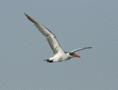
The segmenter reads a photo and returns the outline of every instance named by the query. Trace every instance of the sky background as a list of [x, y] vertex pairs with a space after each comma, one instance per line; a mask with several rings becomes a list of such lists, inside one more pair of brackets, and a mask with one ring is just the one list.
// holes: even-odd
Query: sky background
[[[0, 90], [118, 90], [118, 0], [0, 0]], [[39, 21], [49, 28], [50, 30], [56, 34], [63, 47], [66, 51], [70, 51], [74, 49], [88, 46], [92, 46], [93, 49], [85, 51], [80, 52], [81, 56], [81, 60], [73, 59], [69, 61], [65, 62], [50, 64], [42, 61], [52, 56], [53, 54], [47, 43], [45, 39], [32, 24], [32, 23], [28, 21], [24, 15], [24, 12], [32, 16]]]

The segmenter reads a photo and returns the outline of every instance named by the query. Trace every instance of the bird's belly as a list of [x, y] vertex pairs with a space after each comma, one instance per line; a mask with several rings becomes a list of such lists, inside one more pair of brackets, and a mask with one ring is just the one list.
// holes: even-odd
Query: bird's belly
[[55, 60], [60, 61], [65, 61], [69, 59], [71, 58], [69, 58], [65, 55], [61, 55], [61, 56], [56, 58]]
[[62, 53], [59, 53], [50, 58], [52, 60], [55, 62], [59, 62], [69, 60], [70, 59], [66, 54]]

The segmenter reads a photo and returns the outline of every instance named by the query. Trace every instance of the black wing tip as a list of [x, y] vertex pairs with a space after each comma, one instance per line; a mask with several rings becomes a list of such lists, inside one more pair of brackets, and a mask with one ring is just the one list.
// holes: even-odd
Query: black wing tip
[[30, 16], [28, 14], [24, 13], [24, 14], [27, 18], [27, 19], [36, 24], [38, 23]]
[[27, 18], [30, 17], [27, 13], [24, 13], [24, 14]]
[[32, 19], [28, 14], [24, 13], [24, 14], [30, 21]]
[[89, 49], [94, 47], [87, 47]]
[[24, 13], [24, 15], [28, 18], [26, 19], [32, 20], [32, 19], [28, 14]]

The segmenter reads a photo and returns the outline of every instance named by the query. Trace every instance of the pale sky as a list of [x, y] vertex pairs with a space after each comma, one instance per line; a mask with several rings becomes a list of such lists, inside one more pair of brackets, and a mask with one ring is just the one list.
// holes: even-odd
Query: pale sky
[[[0, 3], [0, 90], [118, 90], [118, 1], [116, 0], [1, 0]], [[50, 64], [43, 61], [43, 60], [48, 58], [52, 56], [53, 54], [50, 48], [45, 39], [32, 24], [32, 23], [28, 21], [24, 15], [25, 12], [30, 15], [48, 27], [51, 31], [55, 33], [61, 44], [66, 51], [69, 51], [74, 49], [88, 46], [92, 46], [93, 49], [85, 51], [80, 52], [81, 58], [80, 60], [75, 59], [65, 62]]]

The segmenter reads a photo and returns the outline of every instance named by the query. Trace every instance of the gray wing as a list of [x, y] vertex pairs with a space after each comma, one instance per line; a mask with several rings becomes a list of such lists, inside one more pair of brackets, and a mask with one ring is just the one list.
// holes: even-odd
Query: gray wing
[[54, 54], [55, 54], [60, 51], [63, 52], [65, 51], [61, 48], [61, 47], [55, 35], [46, 27], [40, 23], [36, 23], [38, 22], [36, 21], [30, 16], [26, 14], [24, 15], [35, 25], [38, 29], [46, 38], [49, 44], [52, 49]]
[[70, 52], [75, 52], [88, 49], [91, 49], [93, 47], [86, 47], [78, 49], [77, 49]]

